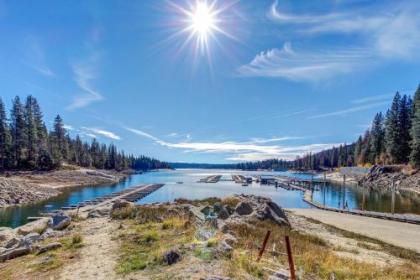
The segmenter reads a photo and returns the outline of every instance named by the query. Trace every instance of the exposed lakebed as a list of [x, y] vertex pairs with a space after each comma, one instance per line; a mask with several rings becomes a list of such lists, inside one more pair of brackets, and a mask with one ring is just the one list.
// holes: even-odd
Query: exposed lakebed
[[[302, 192], [296, 191], [288, 191], [281, 188], [276, 188], [272, 185], [261, 185], [255, 182], [246, 186], [234, 183], [231, 179], [231, 174], [256, 175], [284, 175], [310, 179], [310, 174], [300, 174], [288, 172], [275, 172], [197, 169], [180, 169], [171, 171], [148, 172], [143, 174], [136, 174], [117, 184], [98, 186], [88, 186], [64, 189], [60, 195], [39, 203], [0, 209], [0, 226], [16, 227], [27, 222], [27, 217], [40, 215], [40, 213], [49, 211], [74, 204], [85, 200], [89, 200], [136, 185], [151, 183], [162, 183], [166, 185], [137, 203], [143, 204], [147, 203], [172, 201], [178, 198], [198, 199], [213, 196], [224, 197], [236, 194], [254, 194], [268, 197], [284, 208], [306, 208], [310, 207], [302, 200], [303, 196]], [[325, 204], [332, 207], [342, 207], [343, 200], [349, 208], [363, 209], [367, 210], [387, 212], [391, 212], [391, 193], [387, 191], [368, 190], [357, 186], [334, 184], [327, 184], [318, 187], [314, 194], [314, 200], [323, 203], [325, 198]], [[395, 213], [411, 213], [420, 214], [420, 198], [413, 194], [397, 193], [395, 201]], [[198, 180], [211, 175], [223, 175], [219, 183], [198, 183]]]

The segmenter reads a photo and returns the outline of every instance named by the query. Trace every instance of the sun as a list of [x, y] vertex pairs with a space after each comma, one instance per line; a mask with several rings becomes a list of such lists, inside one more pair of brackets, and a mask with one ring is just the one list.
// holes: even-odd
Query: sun
[[217, 20], [215, 12], [212, 9], [206, 2], [197, 1], [194, 9], [189, 16], [190, 16], [190, 27], [195, 36], [202, 37], [206, 37], [217, 28], [216, 23]]
[[173, 27], [174, 33], [168, 39], [168, 41], [174, 38], [180, 38], [180, 40], [173, 45], [178, 46], [177, 55], [186, 48], [191, 49], [194, 58], [205, 56], [209, 57], [208, 61], [211, 62], [211, 45], [214, 44], [221, 48], [223, 41], [223, 37], [227, 37], [236, 40], [235, 36], [232, 35], [227, 31], [232, 24], [232, 9], [239, 0], [176, 0], [169, 0], [169, 6], [171, 11], [173, 11], [173, 16], [169, 26]]

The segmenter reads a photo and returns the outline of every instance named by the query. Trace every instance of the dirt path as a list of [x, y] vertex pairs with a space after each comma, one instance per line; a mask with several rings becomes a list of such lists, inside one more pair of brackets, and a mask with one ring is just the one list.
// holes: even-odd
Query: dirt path
[[287, 209], [299, 215], [317, 220], [323, 223], [334, 226], [341, 229], [357, 233], [401, 247], [414, 250], [420, 253], [420, 225], [411, 224], [360, 216], [346, 214], [320, 210], [318, 209]]
[[118, 257], [116, 253], [117, 247], [117, 242], [111, 239], [112, 233], [116, 228], [118, 226], [107, 218], [96, 218], [94, 219], [90, 219], [83, 223], [81, 231], [84, 247], [82, 247], [79, 260], [72, 264], [64, 267], [59, 279], [73, 280], [86, 279], [84, 280], [109, 279], [116, 279], [114, 268]]

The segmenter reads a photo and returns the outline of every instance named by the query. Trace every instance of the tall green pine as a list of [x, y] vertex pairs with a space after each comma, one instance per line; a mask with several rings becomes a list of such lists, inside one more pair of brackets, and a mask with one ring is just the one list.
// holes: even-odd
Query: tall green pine
[[420, 85], [419, 85], [416, 92], [415, 93], [412, 107], [411, 130], [411, 148], [410, 161], [412, 165], [418, 168], [420, 168]]

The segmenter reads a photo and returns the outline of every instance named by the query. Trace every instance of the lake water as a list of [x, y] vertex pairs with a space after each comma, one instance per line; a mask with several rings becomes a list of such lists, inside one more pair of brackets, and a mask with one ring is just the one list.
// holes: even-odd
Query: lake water
[[[40, 215], [39, 214], [83, 201], [92, 199], [133, 186], [148, 183], [164, 183], [164, 186], [139, 202], [140, 204], [171, 201], [177, 198], [199, 199], [211, 196], [224, 197], [236, 194], [254, 194], [268, 197], [284, 208], [308, 208], [309, 206], [302, 200], [303, 196], [302, 192], [296, 191], [288, 191], [281, 188], [276, 188], [272, 185], [262, 185], [254, 182], [248, 186], [244, 187], [231, 181], [231, 174], [256, 175], [284, 175], [310, 179], [311, 175], [286, 172], [273, 172], [195, 169], [180, 169], [180, 170], [152, 172], [130, 176], [126, 181], [111, 185], [82, 187], [78, 188], [64, 189], [61, 195], [39, 203], [17, 207], [11, 207], [0, 209], [0, 226], [16, 227], [27, 222], [27, 217]], [[314, 200], [323, 203], [325, 198], [325, 205], [335, 207], [342, 207], [344, 203], [350, 208], [389, 212], [391, 211], [391, 193], [384, 191], [371, 191], [355, 186], [343, 186], [335, 184], [320, 185], [314, 196]], [[395, 213], [413, 213], [420, 214], [420, 198], [397, 192], [395, 202]], [[222, 179], [217, 183], [197, 183], [198, 180], [204, 177], [217, 174], [222, 175]], [[178, 185], [177, 182], [184, 182]]]

